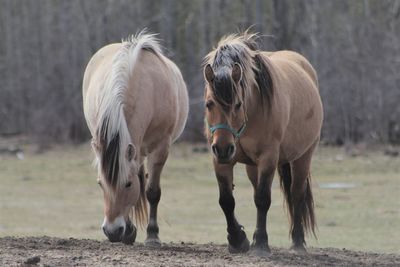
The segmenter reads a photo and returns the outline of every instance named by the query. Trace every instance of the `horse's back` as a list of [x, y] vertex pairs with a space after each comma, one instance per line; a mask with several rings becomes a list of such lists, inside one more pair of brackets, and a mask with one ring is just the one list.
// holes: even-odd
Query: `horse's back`
[[[146, 142], [146, 138], [157, 139], [154, 135], [170, 135], [173, 142], [182, 132], [187, 119], [188, 109], [188, 97], [185, 83], [179, 70], [175, 64], [160, 53], [155, 52], [148, 49], [141, 48], [135, 62], [127, 62], [132, 66], [129, 68], [132, 72], [128, 74], [127, 88], [124, 92], [123, 101], [125, 117], [132, 136], [140, 136], [143, 142]], [[98, 120], [97, 116], [99, 107], [98, 101], [105, 92], [105, 85], [110, 76], [115, 63], [115, 56], [120, 52], [123, 45], [122, 43], [116, 43], [105, 46], [99, 50], [93, 55], [86, 68], [83, 81], [83, 100], [85, 117], [87, 121], [92, 134]], [[124, 60], [132, 60], [128, 56]], [[147, 143], [154, 143], [152, 139]]]
[[99, 71], [99, 68], [104, 67], [106, 68], [110, 66], [112, 59], [116, 52], [121, 48], [121, 44], [119, 43], [112, 43], [114, 44], [110, 44], [103, 47], [99, 50], [93, 55], [88, 63], [84, 73], [83, 82], [83, 95], [85, 98], [89, 87], [89, 84], [94, 81], [92, 81], [93, 77], [93, 75]]
[[[269, 53], [268, 57], [274, 66], [276, 82], [277, 82], [276, 86], [283, 87], [276, 93], [285, 92], [290, 98], [291, 96], [290, 102], [300, 102], [296, 104], [307, 104], [312, 105], [313, 103], [317, 104], [321, 103], [319, 92], [317, 75], [315, 70], [307, 59], [300, 54], [293, 51], [285, 50]], [[321, 109], [322, 111], [322, 104]]]
[[[185, 125], [188, 113], [188, 96], [186, 86], [180, 71], [173, 61], [160, 54], [158, 56], [150, 51], [143, 50], [133, 71], [131, 83], [131, 90], [127, 92], [127, 98], [131, 99], [130, 103], [134, 103], [131, 107], [131, 113], [142, 113], [145, 118], [150, 119], [147, 123], [147, 132], [158, 133], [152, 136], [146, 135], [146, 138], [154, 139], [161, 138], [166, 135], [170, 135], [173, 142], [181, 135]], [[153, 140], [149, 140], [148, 143], [153, 143]]]
[[307, 59], [302, 55], [296, 52], [288, 50], [280, 50], [282, 51], [270, 52], [265, 52], [267, 56], [273, 60], [276, 59], [286, 60], [298, 65], [301, 68], [305, 71], [312, 80], [318, 89], [318, 79], [317, 74], [315, 70]]
[[84, 114], [89, 127], [93, 135], [92, 129], [95, 125], [94, 126], [96, 119], [95, 114], [97, 114], [98, 105], [96, 96], [99, 92], [103, 86], [104, 78], [108, 73], [112, 65], [112, 60], [114, 56], [119, 50], [121, 47], [121, 43], [115, 43], [104, 46], [100, 49], [93, 55], [88, 63], [84, 73], [82, 89], [83, 98]]
[[172, 72], [174, 78], [175, 77], [173, 85], [176, 93], [175, 102], [178, 109], [178, 116], [176, 117], [176, 121], [173, 136], [173, 142], [180, 136], [184, 129], [188, 115], [189, 111], [189, 98], [185, 82], [181, 73], [179, 69], [175, 63], [168, 58], [164, 57], [167, 63], [170, 67], [170, 71]]

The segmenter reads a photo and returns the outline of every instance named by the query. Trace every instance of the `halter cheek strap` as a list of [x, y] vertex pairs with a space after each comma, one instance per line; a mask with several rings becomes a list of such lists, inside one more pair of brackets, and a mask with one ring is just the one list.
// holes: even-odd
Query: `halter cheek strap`
[[242, 125], [237, 131], [231, 127], [227, 124], [221, 123], [223, 124], [218, 124], [211, 126], [209, 124], [207, 120], [205, 120], [205, 122], [207, 125], [212, 135], [213, 135], [216, 130], [220, 129], [224, 129], [232, 133], [233, 136], [237, 139], [239, 139], [246, 127], [246, 120]]

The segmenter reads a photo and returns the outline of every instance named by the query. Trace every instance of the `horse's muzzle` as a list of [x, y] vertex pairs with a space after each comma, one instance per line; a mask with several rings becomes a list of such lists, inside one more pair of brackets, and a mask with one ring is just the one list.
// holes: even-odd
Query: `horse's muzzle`
[[225, 146], [221, 146], [216, 144], [212, 144], [211, 148], [214, 155], [218, 163], [223, 164], [225, 164], [230, 163], [230, 162], [233, 158], [236, 149], [234, 144], [229, 144]]
[[122, 241], [122, 238], [124, 234], [124, 227], [122, 226], [120, 227], [119, 227], [115, 230], [111, 232], [112, 231], [108, 231], [105, 227], [102, 228], [105, 235], [106, 235], [110, 242], [118, 242]]
[[103, 227], [103, 231], [105, 235], [106, 235], [110, 242], [122, 242], [126, 244], [133, 244], [135, 241], [137, 232], [136, 228], [129, 219], [126, 223], [125, 228], [121, 226], [111, 232], [106, 229], [106, 227]]

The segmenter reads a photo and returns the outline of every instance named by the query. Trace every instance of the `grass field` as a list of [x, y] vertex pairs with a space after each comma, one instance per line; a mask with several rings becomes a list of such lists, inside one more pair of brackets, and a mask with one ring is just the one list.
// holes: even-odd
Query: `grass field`
[[[39, 236], [43, 235], [67, 237], [105, 239], [99, 227], [103, 219], [101, 190], [96, 183], [96, 171], [91, 167], [92, 157], [89, 144], [73, 147], [57, 147], [41, 154], [30, 153], [27, 146], [24, 159], [20, 160], [13, 156], [0, 155], [0, 236]], [[316, 204], [316, 213], [319, 226], [318, 240], [308, 238], [308, 245], [319, 247], [334, 247], [368, 251], [400, 253], [400, 157], [395, 158], [386, 156], [381, 152], [372, 152], [356, 157], [347, 157], [341, 148], [320, 147], [313, 161], [313, 187]], [[226, 228], [224, 216], [218, 204], [218, 190], [211, 163], [210, 155], [206, 153], [194, 153], [192, 145], [179, 144], [174, 147], [163, 173], [162, 182], [162, 197], [159, 210], [160, 236], [163, 242], [179, 241], [201, 243], [226, 243]], [[237, 165], [235, 179], [236, 214], [250, 239], [254, 230], [256, 213], [252, 198], [252, 189], [242, 165]], [[289, 247], [288, 225], [277, 177], [275, 177], [273, 188], [272, 204], [268, 218], [268, 230], [271, 246]], [[329, 189], [330, 183], [346, 183], [350, 188]], [[138, 242], [144, 241], [144, 229], [138, 232]]]

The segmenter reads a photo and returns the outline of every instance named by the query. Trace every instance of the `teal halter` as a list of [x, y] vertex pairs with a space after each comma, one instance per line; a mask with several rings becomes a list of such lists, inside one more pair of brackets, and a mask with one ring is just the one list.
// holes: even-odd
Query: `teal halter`
[[246, 120], [243, 124], [237, 131], [231, 127], [227, 124], [223, 123], [210, 126], [207, 120], [205, 120], [205, 122], [211, 133], [213, 135], [216, 130], [220, 129], [224, 129], [232, 133], [233, 136], [237, 139], [239, 139], [246, 127]]

